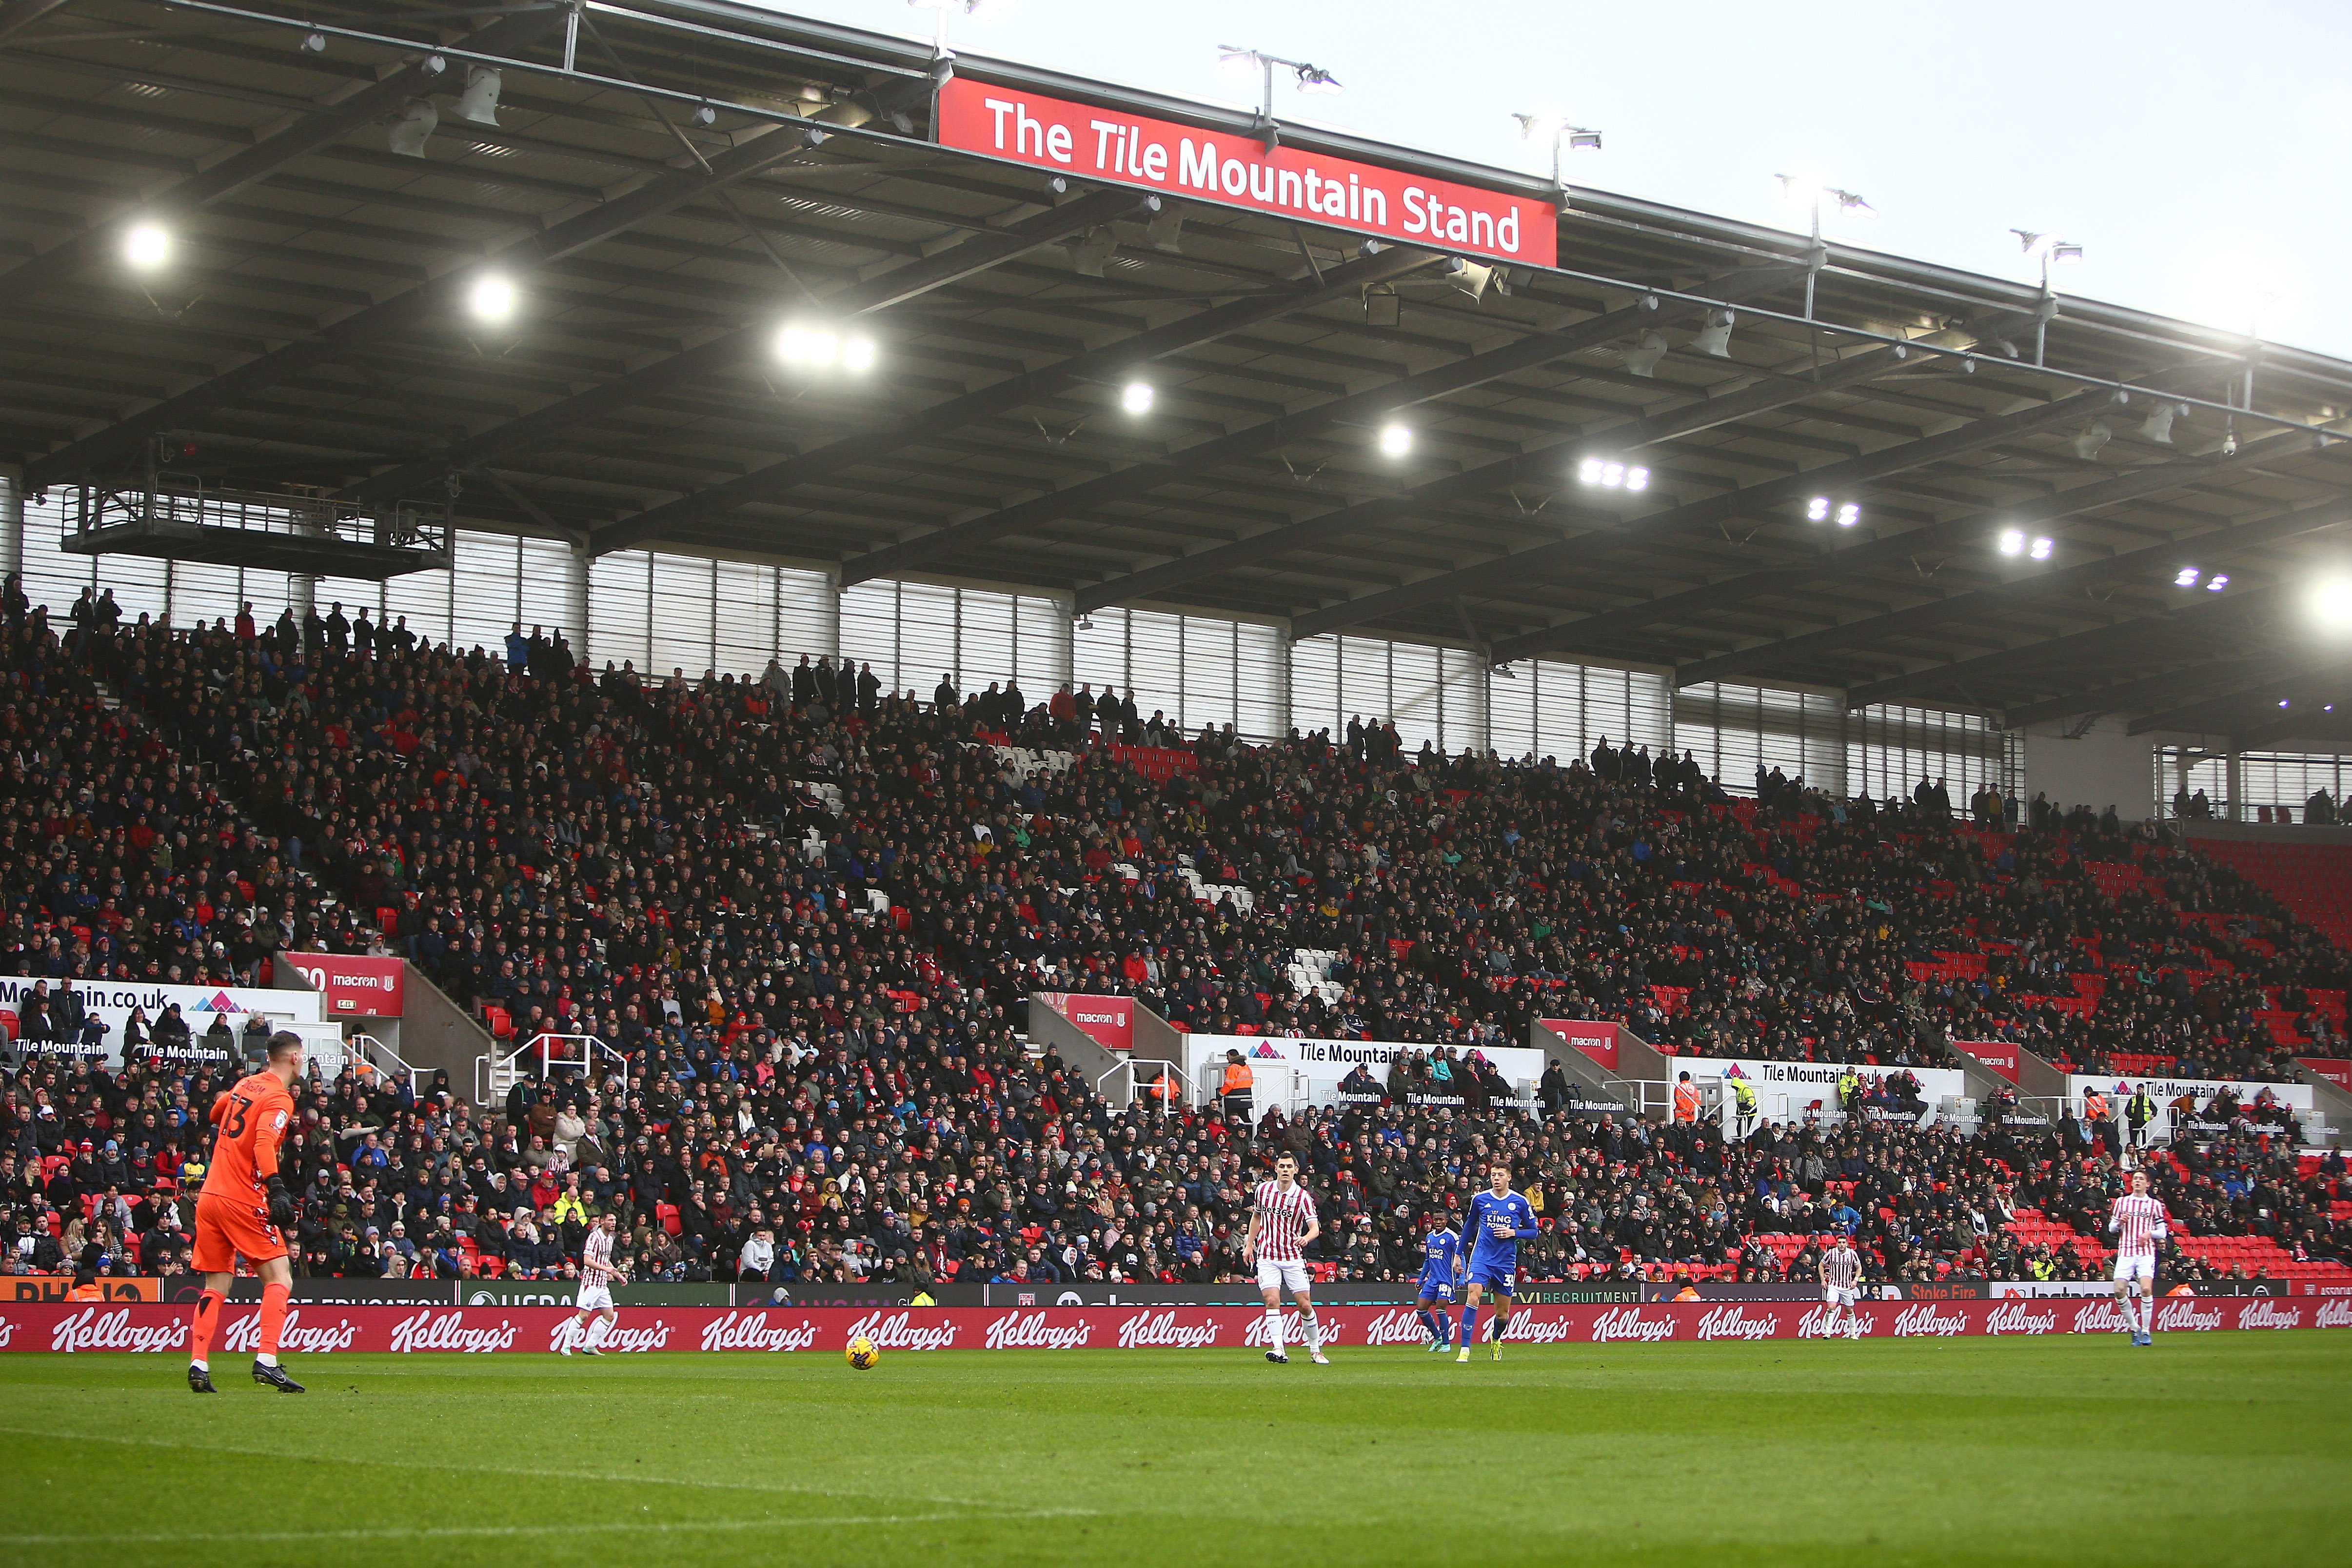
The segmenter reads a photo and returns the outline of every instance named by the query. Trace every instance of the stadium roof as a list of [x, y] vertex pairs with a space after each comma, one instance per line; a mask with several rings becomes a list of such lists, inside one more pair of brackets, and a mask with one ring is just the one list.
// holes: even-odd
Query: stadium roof
[[[2063, 296], [2051, 316], [2036, 289], [1582, 190], [1558, 216], [1559, 267], [1508, 266], [1475, 298], [1447, 254], [1286, 215], [1074, 179], [1056, 192], [1036, 168], [931, 142], [938, 63], [926, 45], [701, 0], [584, 4], [566, 74], [567, 6], [0, 0], [0, 453], [20, 453], [32, 488], [114, 481], [167, 434], [213, 484], [331, 494], [371, 507], [451, 493], [467, 525], [572, 537], [597, 552], [654, 544], [828, 563], [848, 582], [908, 573], [1068, 591], [1081, 611], [1126, 602], [1285, 619], [1299, 637], [1337, 630], [1469, 642], [1501, 660], [1542, 655], [1671, 666], [1678, 679], [1790, 683], [2047, 720], [2095, 710], [2257, 741], [2341, 735], [2300, 715], [2352, 692], [2352, 666], [2306, 633], [2301, 589], [2343, 546], [2352, 512], [2352, 364]], [[1263, 135], [1247, 115], [964, 55], [957, 77], [1209, 131]], [[1549, 197], [1548, 182], [1283, 123], [1284, 146], [1526, 198]], [[807, 374], [777, 362], [778, 328], [856, 318], [879, 346], [871, 374]], [[507, 61], [493, 125], [462, 117], [460, 97], [479, 60]], [[509, 325], [477, 321], [467, 296], [493, 268], [518, 290]], [[438, 115], [418, 158], [393, 151], [399, 122], [421, 96]], [[142, 273], [122, 253], [135, 223], [165, 230], [171, 255]], [[1646, 467], [1645, 490], [1583, 482], [1586, 458]], [[1734, 321], [1721, 358], [1694, 342], [1727, 305]], [[1139, 375], [1156, 392], [1148, 415], [1120, 405]], [[1391, 422], [1412, 432], [1402, 456], [1378, 439]]]

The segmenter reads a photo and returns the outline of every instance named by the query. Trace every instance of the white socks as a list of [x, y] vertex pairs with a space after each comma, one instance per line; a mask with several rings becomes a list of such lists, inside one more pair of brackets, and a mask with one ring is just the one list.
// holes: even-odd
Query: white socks
[[1308, 1309], [1303, 1313], [1302, 1325], [1305, 1340], [1310, 1354], [1320, 1354], [1319, 1323], [1312, 1310]]
[[584, 1342], [588, 1348], [594, 1348], [601, 1344], [613, 1325], [613, 1321], [598, 1316], [590, 1321]]
[[1266, 1327], [1269, 1351], [1277, 1355], [1284, 1353], [1282, 1313], [1278, 1308], [1268, 1308], [1265, 1311]]

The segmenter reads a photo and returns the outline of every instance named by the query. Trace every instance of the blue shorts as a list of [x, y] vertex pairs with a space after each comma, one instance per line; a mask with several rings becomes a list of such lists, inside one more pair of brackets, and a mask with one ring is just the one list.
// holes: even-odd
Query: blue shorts
[[1418, 1288], [1418, 1300], [1432, 1302], [1451, 1303], [1454, 1297], [1454, 1284], [1450, 1277], [1443, 1279], [1424, 1276]]
[[1505, 1296], [1513, 1295], [1516, 1272], [1516, 1261], [1474, 1259], [1467, 1268], [1466, 1281], [1493, 1290]]

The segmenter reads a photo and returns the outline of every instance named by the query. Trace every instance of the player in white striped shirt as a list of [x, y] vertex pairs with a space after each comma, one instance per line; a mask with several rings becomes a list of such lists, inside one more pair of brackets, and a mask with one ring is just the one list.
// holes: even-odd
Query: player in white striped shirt
[[1861, 1260], [1850, 1236], [1841, 1231], [1822, 1255], [1820, 1266], [1824, 1304], [1821, 1337], [1834, 1337], [1838, 1334], [1837, 1321], [1841, 1309], [1847, 1316], [1846, 1338], [1860, 1338], [1861, 1324], [1857, 1309]]
[[610, 1288], [625, 1271], [612, 1257], [618, 1226], [617, 1215], [609, 1211], [590, 1229], [583, 1244], [576, 1315], [570, 1324], [559, 1353], [569, 1356], [576, 1342], [586, 1355], [602, 1355], [600, 1346], [618, 1320]]
[[1319, 1326], [1310, 1298], [1310, 1279], [1303, 1258], [1303, 1247], [1319, 1236], [1319, 1225], [1312, 1195], [1297, 1179], [1298, 1165], [1295, 1156], [1286, 1152], [1276, 1158], [1275, 1179], [1258, 1184], [1245, 1242], [1245, 1253], [1255, 1260], [1265, 1311], [1268, 1340], [1267, 1361], [1285, 1363], [1280, 1294], [1286, 1288], [1294, 1297], [1302, 1315], [1302, 1330], [1313, 1363], [1330, 1364], [1321, 1348]]
[[2115, 1296], [2135, 1346], [2152, 1346], [2153, 1302], [2156, 1292], [2156, 1262], [2158, 1247], [2167, 1234], [2168, 1217], [2162, 1202], [2150, 1194], [2147, 1173], [2143, 1169], [2132, 1173], [2130, 1192], [2113, 1200], [2107, 1228], [2118, 1237], [2114, 1270]]

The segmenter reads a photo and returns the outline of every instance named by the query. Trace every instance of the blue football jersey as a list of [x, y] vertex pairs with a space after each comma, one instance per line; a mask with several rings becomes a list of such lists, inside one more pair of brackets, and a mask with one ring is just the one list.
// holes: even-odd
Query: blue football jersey
[[1424, 1266], [1421, 1275], [1423, 1282], [1452, 1283], [1460, 1272], [1461, 1243], [1459, 1236], [1451, 1228], [1440, 1227], [1428, 1232], [1424, 1243]]
[[1473, 1197], [1464, 1228], [1471, 1239], [1471, 1258], [1474, 1265], [1482, 1262], [1507, 1267], [1515, 1265], [1517, 1242], [1537, 1235], [1536, 1218], [1527, 1198], [1514, 1190], [1498, 1196], [1490, 1191], [1481, 1191]]

